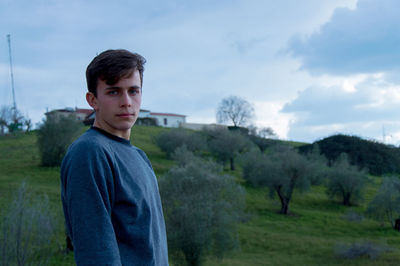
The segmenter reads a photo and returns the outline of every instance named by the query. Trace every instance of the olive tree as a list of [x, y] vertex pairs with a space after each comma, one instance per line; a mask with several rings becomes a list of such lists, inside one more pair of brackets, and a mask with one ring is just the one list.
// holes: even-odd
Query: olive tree
[[393, 176], [389, 177], [385, 177], [383, 182], [376, 195], [373, 200], [369, 203], [368, 207], [367, 212], [370, 216], [378, 220], [384, 221], [388, 221], [395, 230], [400, 231], [400, 178]]
[[209, 136], [208, 141], [208, 148], [215, 156], [218, 161], [225, 165], [225, 163], [229, 161], [231, 171], [235, 170], [235, 158], [239, 153], [243, 152], [251, 147], [251, 143], [248, 138], [241, 133], [237, 131], [231, 131], [227, 129], [218, 129], [216, 130], [209, 130], [208, 132]]
[[178, 165], [170, 169], [168, 173], [159, 180], [159, 187], [163, 205], [167, 231], [169, 252], [172, 259], [178, 262], [184, 262], [188, 265], [201, 265], [207, 255], [212, 254], [222, 259], [226, 251], [231, 249], [238, 245], [236, 229], [243, 209], [245, 196], [244, 191], [230, 176], [219, 174], [221, 169], [214, 162], [201, 159], [195, 156], [183, 146], [176, 150], [173, 156], [178, 161]]
[[175, 149], [181, 146], [185, 145], [190, 151], [194, 152], [206, 149], [206, 141], [203, 135], [197, 132], [193, 132], [182, 128], [173, 129], [161, 132], [155, 139], [155, 143], [159, 146], [162, 151], [166, 152], [168, 156], [171, 156]]
[[335, 197], [340, 198], [344, 206], [351, 206], [354, 202], [362, 197], [362, 193], [366, 183], [367, 175], [365, 171], [361, 170], [356, 166], [350, 164], [346, 153], [342, 153], [335, 162], [334, 161], [328, 174], [328, 179], [327, 188], [326, 192], [331, 199]]
[[294, 148], [284, 145], [278, 145], [269, 149], [267, 153], [262, 153], [258, 150], [254, 150], [243, 155], [241, 158], [243, 169], [243, 177], [256, 187], [268, 187], [270, 191], [270, 196], [278, 195], [281, 205], [280, 214], [288, 214], [289, 208], [289, 204], [292, 199], [293, 191], [297, 189], [304, 192], [310, 188], [310, 177], [313, 173], [314, 169], [306, 158], [298, 153]]
[[231, 96], [223, 99], [220, 103], [217, 109], [217, 113], [216, 115], [218, 124], [219, 123], [232, 122], [234, 126], [243, 126], [249, 123], [254, 116], [254, 109], [252, 105], [248, 102], [240, 97], [235, 96]]

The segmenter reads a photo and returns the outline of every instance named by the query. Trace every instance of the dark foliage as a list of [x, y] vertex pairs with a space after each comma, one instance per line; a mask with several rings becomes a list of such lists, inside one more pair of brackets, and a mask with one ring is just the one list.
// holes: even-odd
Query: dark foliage
[[40, 127], [38, 131], [38, 142], [39, 150], [41, 158], [41, 164], [44, 166], [59, 166], [69, 146], [73, 141], [80, 133], [83, 125], [73, 117], [60, 117], [54, 115], [46, 117], [47, 118]]
[[361, 169], [368, 169], [369, 173], [373, 175], [380, 175], [394, 173], [400, 173], [400, 149], [390, 145], [387, 145], [373, 141], [363, 139], [359, 137], [339, 134], [323, 139], [312, 144], [303, 146], [299, 148], [300, 152], [306, 152], [312, 149], [313, 144], [318, 144], [322, 154], [325, 155], [330, 162], [335, 161], [341, 153], [347, 153], [351, 164], [357, 165]]

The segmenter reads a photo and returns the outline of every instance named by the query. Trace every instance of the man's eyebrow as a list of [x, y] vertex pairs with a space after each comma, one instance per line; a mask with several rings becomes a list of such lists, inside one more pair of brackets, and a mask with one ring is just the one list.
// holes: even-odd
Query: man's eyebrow
[[109, 90], [122, 89], [120, 87], [116, 86], [109, 86], [111, 87], [107, 87], [104, 89]]
[[139, 89], [142, 87], [136, 85], [135, 86], [131, 86], [130, 88]]
[[[120, 88], [122, 87], [114, 86], [109, 86], [111, 87], [107, 87], [104, 89], [109, 90], [122, 89]], [[131, 88], [136, 89], [140, 89], [141, 87], [136, 85], [135, 86], [131, 86], [128, 88], [133, 89]]]

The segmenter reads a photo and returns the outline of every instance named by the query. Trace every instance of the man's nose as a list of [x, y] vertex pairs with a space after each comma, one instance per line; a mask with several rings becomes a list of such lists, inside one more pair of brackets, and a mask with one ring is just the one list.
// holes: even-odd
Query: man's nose
[[130, 107], [132, 103], [132, 100], [128, 92], [129, 91], [124, 91], [121, 95], [120, 103], [121, 107]]

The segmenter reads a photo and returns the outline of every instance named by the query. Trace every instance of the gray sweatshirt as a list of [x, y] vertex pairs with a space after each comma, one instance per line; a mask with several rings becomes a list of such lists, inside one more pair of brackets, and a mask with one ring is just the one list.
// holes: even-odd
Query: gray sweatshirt
[[165, 225], [156, 177], [147, 157], [143, 151], [131, 145], [129, 141], [110, 134], [93, 126], [70, 146], [61, 166], [61, 197], [65, 218], [67, 233], [73, 242], [76, 265], [168, 265], [168, 257]]

